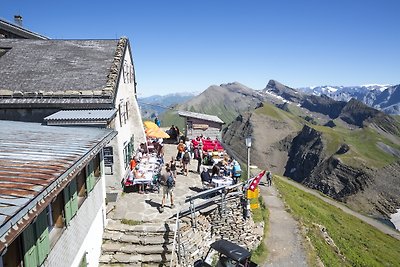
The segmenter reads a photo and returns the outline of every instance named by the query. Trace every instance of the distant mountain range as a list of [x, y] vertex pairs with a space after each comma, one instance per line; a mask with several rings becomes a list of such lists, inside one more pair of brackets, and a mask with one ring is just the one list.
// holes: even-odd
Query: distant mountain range
[[297, 89], [300, 91], [307, 94], [317, 95], [318, 96], [325, 95], [335, 100], [340, 101], [348, 101], [353, 98], [362, 102], [366, 104], [371, 107], [381, 110], [388, 114], [400, 114], [400, 85], [384, 85], [372, 84], [374, 85], [352, 86], [323, 86], [299, 88]]

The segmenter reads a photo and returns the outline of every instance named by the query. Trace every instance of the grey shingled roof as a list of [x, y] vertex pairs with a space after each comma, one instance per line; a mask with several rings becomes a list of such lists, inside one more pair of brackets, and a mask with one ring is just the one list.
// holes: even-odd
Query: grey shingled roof
[[[106, 145], [117, 133], [109, 129], [105, 129], [81, 127], [64, 127], [44, 126], [38, 123], [17, 122], [0, 120], [0, 174], [0, 238], [2, 242], [20, 219], [26, 218], [26, 214], [37, 206], [41, 201], [45, 201], [47, 196], [67, 179], [76, 175], [80, 168]], [[0, 248], [5, 244], [0, 242]]]
[[40, 40], [18, 39], [0, 39], [0, 48], [9, 49], [0, 59], [0, 104], [11, 102], [22, 103], [21, 99], [31, 99], [37, 102], [44, 98], [51, 98], [82, 97], [86, 98], [105, 97], [112, 98], [116, 80], [120, 67], [122, 52], [126, 47], [127, 39], [123, 38], [119, 40]]
[[183, 117], [188, 117], [200, 119], [208, 121], [211, 121], [219, 123], [224, 124], [224, 123], [219, 117], [212, 115], [205, 114], [192, 112], [186, 111], [179, 111], [178, 114]]
[[117, 111], [116, 109], [103, 109], [101, 110], [63, 110], [55, 113], [45, 118], [44, 117], [44, 121], [72, 121], [76, 120], [91, 121], [110, 121], [115, 115]]

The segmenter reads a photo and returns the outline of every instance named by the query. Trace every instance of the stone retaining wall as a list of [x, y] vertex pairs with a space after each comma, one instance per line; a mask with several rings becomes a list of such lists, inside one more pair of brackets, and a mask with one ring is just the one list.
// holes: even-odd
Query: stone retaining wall
[[196, 213], [196, 228], [192, 228], [192, 223], [190, 217], [181, 218], [180, 231], [180, 250], [176, 249], [176, 253], [181, 255], [181, 266], [192, 266], [195, 261], [205, 256], [209, 249], [210, 244], [215, 241], [221, 239], [226, 239], [244, 247], [251, 251], [258, 247], [262, 239], [264, 223], [254, 223], [253, 218], [243, 219], [243, 209], [239, 197], [228, 200], [225, 209], [225, 215], [221, 210], [221, 205], [216, 206], [215, 208], [207, 212], [200, 213]]

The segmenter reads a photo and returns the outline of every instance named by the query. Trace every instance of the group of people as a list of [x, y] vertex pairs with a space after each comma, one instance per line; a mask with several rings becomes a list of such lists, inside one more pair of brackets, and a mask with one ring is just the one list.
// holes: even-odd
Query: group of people
[[[163, 212], [166, 201], [169, 195], [171, 206], [169, 207], [174, 208], [174, 197], [173, 193], [178, 173], [178, 167], [182, 168], [181, 173], [188, 177], [188, 166], [193, 159], [197, 162], [197, 173], [199, 173], [202, 181], [211, 184], [213, 178], [224, 176], [232, 178], [234, 184], [239, 182], [241, 175], [241, 168], [238, 162], [224, 153], [213, 154], [213, 152], [204, 151], [202, 142], [201, 141], [202, 137], [197, 137], [199, 141], [195, 147], [193, 141], [187, 138], [179, 141], [177, 147], [177, 153], [176, 157], [172, 156], [169, 162], [165, 162], [165, 170], [163, 173], [160, 168], [160, 177], [158, 181], [162, 188], [163, 195], [159, 211]], [[142, 158], [148, 156], [149, 151], [148, 144], [141, 144], [140, 148], [136, 151], [135, 155], [130, 162], [130, 170], [128, 180], [132, 181], [136, 178], [143, 178], [144, 174], [139, 171], [139, 164]], [[161, 140], [152, 140], [152, 153], [156, 153], [158, 158], [162, 159], [161, 166], [164, 164], [164, 147]], [[272, 181], [272, 174], [268, 171], [266, 174], [267, 185], [271, 185]], [[139, 193], [144, 194], [144, 184], [139, 183]], [[177, 128], [173, 125], [170, 130]], [[202, 164], [204, 167], [200, 174]], [[212, 167], [210, 173], [210, 169], [207, 165]], [[180, 166], [176, 165], [180, 163]]]
[[[156, 156], [157, 160], [157, 165], [158, 163], [161, 167], [164, 163], [164, 147], [162, 139], [152, 139], [154, 140], [148, 139], [147, 143], [141, 143], [138, 149], [134, 153], [131, 158], [129, 164], [130, 169], [129, 170], [128, 176], [124, 182], [124, 186], [130, 186], [135, 185], [134, 179], [144, 178], [145, 174], [140, 171], [140, 162], [144, 160], [144, 161], [148, 160], [150, 156]], [[145, 193], [145, 188], [143, 183], [137, 183], [138, 187], [138, 192], [141, 194]]]

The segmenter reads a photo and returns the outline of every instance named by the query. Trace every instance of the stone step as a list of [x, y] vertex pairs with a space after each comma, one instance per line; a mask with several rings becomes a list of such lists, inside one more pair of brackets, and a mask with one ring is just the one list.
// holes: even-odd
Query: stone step
[[152, 235], [142, 236], [130, 234], [125, 234], [121, 232], [110, 232], [108, 231], [103, 234], [103, 240], [106, 241], [111, 241], [125, 243], [127, 243], [145, 245], [169, 244], [173, 244], [173, 234], [171, 235], [165, 235], [164, 233], [160, 233], [156, 235]]
[[174, 223], [145, 223], [137, 225], [129, 225], [121, 223], [119, 220], [110, 220], [107, 225], [105, 229], [107, 231], [115, 232], [130, 233], [163, 233], [167, 232], [174, 233], [175, 229], [176, 228]]
[[141, 255], [162, 254], [170, 254], [172, 250], [172, 244], [170, 245], [140, 245], [125, 243], [121, 243], [111, 242], [107, 241], [102, 244], [102, 251], [103, 255], [110, 254], [108, 255], [116, 253], [114, 254], [120, 253], [132, 255], [143, 254]]
[[102, 255], [100, 258], [100, 266], [110, 266], [114, 265], [121, 266], [160, 266], [160, 264], [164, 264], [168, 266], [171, 259], [171, 254], [164, 254], [142, 255], [135, 255], [120, 253], [110, 255]]

